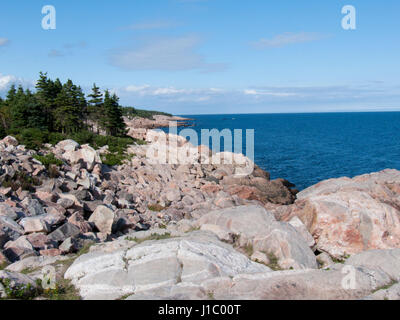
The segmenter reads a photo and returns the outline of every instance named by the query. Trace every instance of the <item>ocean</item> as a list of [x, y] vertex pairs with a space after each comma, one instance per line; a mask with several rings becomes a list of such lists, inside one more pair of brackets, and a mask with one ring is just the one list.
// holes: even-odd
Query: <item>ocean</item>
[[301, 190], [326, 179], [345, 176], [352, 177], [358, 175], [382, 170], [387, 168], [400, 169], [400, 112], [370, 112], [366, 113], [318, 113], [296, 114], [261, 114], [187, 115], [183, 116], [194, 119], [193, 126], [200, 136], [201, 129], [255, 129], [255, 163], [263, 169], [271, 173], [271, 179], [284, 178], [295, 184], [297, 188]]

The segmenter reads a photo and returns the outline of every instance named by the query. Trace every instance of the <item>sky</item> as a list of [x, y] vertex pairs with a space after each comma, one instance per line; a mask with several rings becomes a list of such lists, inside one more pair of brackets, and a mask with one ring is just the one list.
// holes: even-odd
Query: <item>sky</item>
[[[4, 96], [11, 83], [33, 88], [40, 71], [48, 72], [50, 78], [71, 79], [88, 93], [94, 82], [103, 89], [110, 89], [118, 94], [121, 105], [180, 114], [265, 113], [351, 111], [383, 111], [400, 110], [400, 2], [395, 0], [348, 0], [344, 1], [252, 0], [84, 0], [15, 0], [0, 2], [0, 96]], [[56, 10], [56, 28], [48, 30], [42, 28], [42, 7], [51, 4]], [[344, 5], [352, 5], [356, 11], [356, 30], [345, 30], [342, 26]]]

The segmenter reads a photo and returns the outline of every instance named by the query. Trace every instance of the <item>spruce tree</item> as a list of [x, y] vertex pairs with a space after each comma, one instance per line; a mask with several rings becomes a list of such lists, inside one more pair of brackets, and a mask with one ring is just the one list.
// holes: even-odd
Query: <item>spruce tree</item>
[[7, 94], [6, 101], [8, 104], [12, 104], [13, 101], [16, 95], [16, 89], [14, 84], [12, 84]]
[[105, 129], [107, 134], [114, 136], [122, 136], [126, 134], [126, 126], [124, 120], [123, 121], [122, 109], [119, 105], [118, 101], [119, 99], [115, 94], [111, 96], [108, 90], [105, 92], [104, 105], [104, 114], [101, 120], [102, 127]]
[[54, 97], [51, 92], [52, 82], [47, 76], [47, 73], [40, 72], [39, 79], [36, 84], [36, 96], [40, 105], [42, 106], [43, 112], [45, 119], [46, 126], [49, 131], [53, 131], [54, 127], [54, 121], [53, 117], [54, 109]]
[[97, 127], [97, 133], [99, 133], [99, 129], [101, 117], [102, 117], [103, 109], [103, 95], [98, 87], [97, 87], [95, 83], [92, 88], [92, 93], [87, 96], [91, 99], [88, 102], [88, 117], [91, 122], [92, 131], [95, 124]]
[[55, 100], [55, 126], [57, 130], [63, 133], [74, 133], [79, 131], [84, 128], [84, 115], [86, 107], [86, 101], [80, 87], [75, 86], [71, 80], [68, 80], [63, 86], [61, 92], [57, 96]]
[[7, 133], [6, 133], [8, 128], [7, 109], [5, 101], [0, 97], [0, 137], [1, 139], [5, 137]]

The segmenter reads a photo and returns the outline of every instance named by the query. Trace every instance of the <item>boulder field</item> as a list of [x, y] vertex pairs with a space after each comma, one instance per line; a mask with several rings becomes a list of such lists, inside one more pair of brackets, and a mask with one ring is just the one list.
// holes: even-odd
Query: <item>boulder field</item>
[[[107, 147], [96, 150], [88, 145], [80, 145], [72, 140], [65, 140], [39, 151], [28, 150], [11, 136], [0, 140], [0, 298], [49, 298], [49, 291], [43, 290], [43, 280], [49, 268], [55, 272], [56, 289], [64, 294], [64, 298], [137, 300], [144, 299], [367, 299], [400, 299], [400, 171], [388, 170], [356, 177], [327, 180], [298, 193], [292, 184], [283, 179], [271, 180], [269, 175], [245, 157], [227, 153], [215, 154], [203, 146], [196, 147], [179, 137], [167, 135], [167, 142], [178, 141], [166, 154], [193, 154], [188, 164], [165, 164], [159, 161], [160, 157], [151, 152], [160, 143], [161, 133], [146, 131], [147, 145], [130, 145], [124, 164], [112, 167], [102, 164], [102, 156], [109, 151]], [[231, 163], [205, 164], [206, 157], [234, 157]], [[39, 159], [50, 152], [57, 160], [57, 164], [42, 163]], [[244, 164], [255, 166], [251, 174], [243, 176]]]

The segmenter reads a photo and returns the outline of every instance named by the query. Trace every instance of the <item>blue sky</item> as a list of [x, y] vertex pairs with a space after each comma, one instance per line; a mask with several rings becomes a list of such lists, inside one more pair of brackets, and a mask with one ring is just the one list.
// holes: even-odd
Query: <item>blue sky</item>
[[[393, 0], [302, 1], [238, 0], [116, 0], [112, 1], [94, 0], [49, 0], [45, 1], [15, 0], [0, 3], [0, 96], [4, 94], [11, 83], [21, 83], [32, 87], [40, 71], [47, 71], [50, 77], [65, 80], [70, 78], [88, 91], [94, 81], [103, 88], [114, 90], [121, 97], [121, 104], [182, 114], [298, 112], [400, 110], [400, 18], [400, 2]], [[341, 25], [342, 16], [341, 10], [344, 5], [352, 5], [356, 8], [357, 30], [344, 30]], [[53, 5], [56, 9], [56, 30], [43, 30], [41, 26], [43, 5]]]

